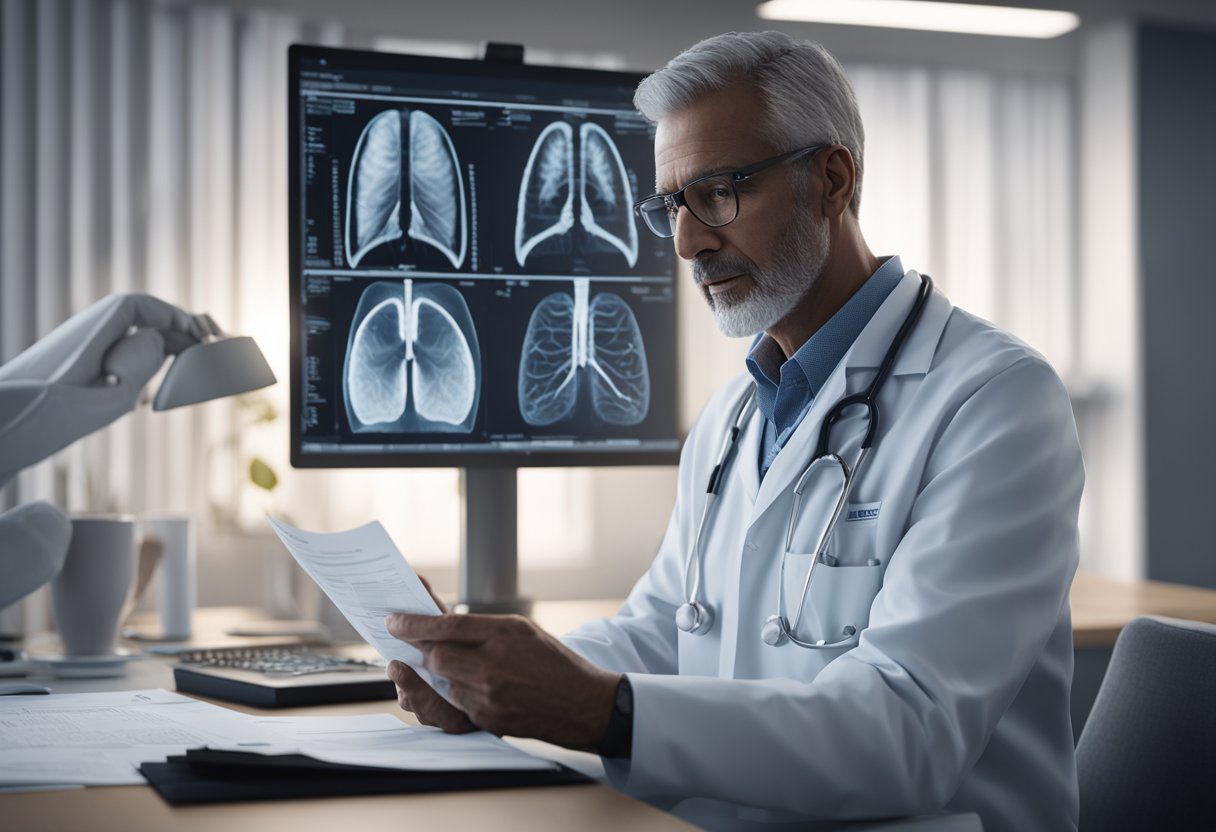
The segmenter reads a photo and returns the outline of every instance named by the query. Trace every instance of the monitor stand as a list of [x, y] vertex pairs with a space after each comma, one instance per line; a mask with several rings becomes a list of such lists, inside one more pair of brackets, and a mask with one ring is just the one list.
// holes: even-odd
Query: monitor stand
[[[459, 580], [459, 601], [455, 606], [456, 612], [494, 614], [530, 614], [531, 602], [518, 596], [517, 535], [517, 469], [513, 466], [466, 468], [461, 470], [462, 510], [462, 541]], [[521, 65], [524, 61], [524, 45], [489, 42], [482, 44], [481, 60]]]
[[514, 466], [485, 468], [466, 468], [461, 470], [462, 512], [462, 541], [457, 612], [499, 614], [530, 614], [531, 602], [518, 596], [517, 539], [517, 470]]

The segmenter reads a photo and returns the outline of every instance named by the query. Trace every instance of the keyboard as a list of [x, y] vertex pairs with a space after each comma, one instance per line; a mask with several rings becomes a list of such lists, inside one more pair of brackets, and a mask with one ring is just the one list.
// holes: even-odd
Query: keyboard
[[391, 700], [396, 698], [396, 687], [386, 676], [384, 663], [318, 652], [305, 646], [267, 646], [231, 647], [190, 650], [177, 655], [173, 670], [177, 691], [264, 708], [292, 707], [344, 702]]
[[381, 663], [319, 653], [305, 646], [267, 646], [263, 647], [236, 647], [203, 649], [179, 653], [176, 658], [180, 664], [200, 668], [223, 668], [247, 671], [273, 677], [297, 677], [320, 673], [376, 671], [382, 673], [385, 665]]

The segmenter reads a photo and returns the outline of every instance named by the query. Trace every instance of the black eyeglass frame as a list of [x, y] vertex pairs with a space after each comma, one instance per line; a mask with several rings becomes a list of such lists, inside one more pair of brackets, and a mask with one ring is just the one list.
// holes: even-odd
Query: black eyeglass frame
[[[680, 207], [685, 207], [700, 222], [709, 227], [723, 227], [737, 219], [739, 211], [739, 197], [735, 185], [770, 167], [793, 160], [807, 154], [814, 153], [831, 146], [830, 144], [813, 145], [765, 159], [733, 171], [723, 171], [706, 174], [687, 183], [677, 191], [669, 193], [656, 193], [634, 203], [634, 210], [648, 230], [662, 238], [671, 238], [675, 236], [675, 226], [674, 219], [670, 221], [672, 233], [667, 235], [658, 234], [646, 219], [642, 206], [655, 200], [662, 200], [664, 211], [670, 213], [674, 207], [676, 213]], [[719, 223], [710, 223], [699, 216], [686, 201], [685, 194], [686, 190], [706, 180], [725, 176], [731, 188], [735, 206], [734, 214], [726, 221]]]

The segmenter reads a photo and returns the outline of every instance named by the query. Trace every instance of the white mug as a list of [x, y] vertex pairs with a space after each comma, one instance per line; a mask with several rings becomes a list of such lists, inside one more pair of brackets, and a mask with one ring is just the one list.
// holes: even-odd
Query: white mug
[[121, 615], [127, 600], [134, 588], [137, 558], [137, 524], [134, 517], [126, 515], [72, 517], [72, 535], [62, 571], [52, 580], [52, 601], [64, 652], [67, 656], [96, 656], [113, 654]]
[[179, 515], [167, 515], [144, 518], [143, 523], [145, 538], [159, 540], [163, 545], [157, 581], [157, 604], [159, 608], [162, 631], [160, 638], [167, 640], [186, 640], [192, 635], [192, 613], [197, 601], [197, 558], [194, 525], [190, 517]]

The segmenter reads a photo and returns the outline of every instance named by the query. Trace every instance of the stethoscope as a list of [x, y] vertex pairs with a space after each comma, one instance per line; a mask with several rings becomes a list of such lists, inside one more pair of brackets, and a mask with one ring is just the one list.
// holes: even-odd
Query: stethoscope
[[[872, 448], [878, 432], [879, 414], [877, 398], [901, 349], [915, 326], [932, 291], [933, 284], [928, 275], [922, 275], [918, 296], [891, 343], [874, 378], [864, 391], [842, 398], [829, 410], [822, 423], [815, 455], [803, 470], [796, 483], [780, 563], [775, 613], [766, 619], [760, 632], [764, 644], [776, 646], [787, 640], [798, 646], [810, 649], [836, 648], [857, 640], [859, 636], [854, 627], [845, 628], [844, 638], [831, 642], [822, 639], [811, 641], [796, 636], [816, 566], [824, 557], [824, 547], [831, 537], [846, 505], [854, 483]], [[683, 580], [687, 600], [676, 611], [675, 622], [681, 631], [698, 635], [706, 633], [712, 628], [713, 614], [709, 606], [699, 600], [703, 559], [699, 550], [703, 534], [736, 449], [739, 436], [756, 409], [756, 387], [751, 384], [734, 411], [734, 417], [710, 476], [705, 501], [692, 546], [686, 559]], [[842, 475], [842, 486], [828, 522], [817, 539], [792, 625], [784, 612], [784, 573], [804, 489], [812, 471], [829, 466]], [[831, 430], [849, 407], [862, 406], [867, 410], [868, 425], [856, 463], [852, 468], [840, 455], [828, 451]], [[691, 572], [693, 577], [691, 592], [687, 589]]]

